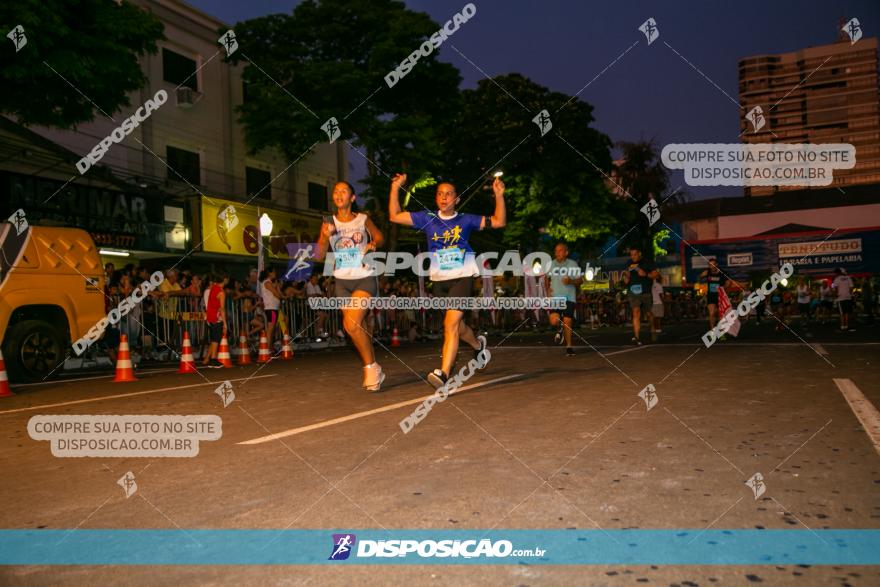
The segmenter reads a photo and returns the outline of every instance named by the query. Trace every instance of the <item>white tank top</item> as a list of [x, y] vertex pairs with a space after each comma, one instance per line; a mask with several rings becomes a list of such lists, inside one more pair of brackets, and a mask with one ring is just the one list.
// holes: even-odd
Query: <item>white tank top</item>
[[266, 310], [279, 310], [280, 304], [279, 300], [264, 284], [270, 281], [268, 279], [263, 282], [261, 289], [261, 295], [265, 311]]
[[367, 217], [364, 213], [357, 213], [353, 219], [347, 222], [341, 222], [333, 215], [335, 231], [330, 237], [330, 244], [334, 253], [334, 277], [338, 279], [358, 279], [374, 276], [376, 271], [363, 264], [363, 258], [370, 240], [370, 235], [365, 225]]

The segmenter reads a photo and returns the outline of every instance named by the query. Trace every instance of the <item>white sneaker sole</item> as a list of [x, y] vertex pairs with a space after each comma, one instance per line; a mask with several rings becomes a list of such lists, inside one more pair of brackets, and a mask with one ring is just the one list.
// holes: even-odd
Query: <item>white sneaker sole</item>
[[381, 386], [385, 379], [385, 374], [384, 372], [380, 374], [379, 381], [375, 384], [369, 386], [365, 386], [365, 390], [369, 392], [375, 392], [380, 390]]
[[430, 384], [436, 389], [438, 389], [446, 383], [442, 379], [432, 372], [427, 375], [427, 379]]

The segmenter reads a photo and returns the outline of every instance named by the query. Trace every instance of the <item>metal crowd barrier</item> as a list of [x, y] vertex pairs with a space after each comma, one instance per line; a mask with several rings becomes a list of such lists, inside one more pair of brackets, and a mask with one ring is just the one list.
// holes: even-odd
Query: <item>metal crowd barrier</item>
[[[181, 351], [184, 332], [188, 333], [193, 354], [198, 359], [209, 345], [203, 296], [185, 295], [164, 297], [151, 295], [125, 315], [116, 326], [119, 332], [126, 334], [132, 351], [145, 360], [177, 360]], [[287, 333], [297, 348], [322, 348], [347, 344], [340, 311], [312, 310], [305, 298], [288, 298], [282, 300], [272, 343], [278, 344]], [[411, 331], [416, 340], [441, 338], [443, 331], [443, 312], [438, 310], [370, 310], [367, 327], [378, 340], [390, 341], [396, 327], [401, 340], [409, 339]], [[256, 354], [261, 332], [266, 331], [266, 315], [258, 298], [247, 295], [233, 297], [228, 294], [226, 303], [228, 340], [231, 349], [239, 347], [239, 336], [245, 336], [249, 348]], [[549, 327], [549, 312], [530, 310], [469, 311], [467, 323], [477, 330], [498, 333]], [[631, 319], [631, 310], [624, 296], [601, 295], [578, 300], [575, 306], [576, 323], [588, 328], [628, 324]], [[682, 298], [665, 301], [665, 321], [704, 318], [705, 308], [698, 298]], [[94, 356], [106, 351], [107, 343], [91, 345], [89, 352]], [[111, 296], [109, 307], [116, 307], [126, 296]]]

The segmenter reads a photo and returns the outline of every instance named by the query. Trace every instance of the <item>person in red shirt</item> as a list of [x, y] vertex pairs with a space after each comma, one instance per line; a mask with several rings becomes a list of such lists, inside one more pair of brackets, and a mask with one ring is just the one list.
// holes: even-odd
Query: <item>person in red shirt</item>
[[223, 366], [217, 359], [218, 346], [221, 340], [222, 336], [226, 334], [226, 327], [227, 321], [224, 285], [227, 277], [221, 273], [215, 273], [211, 279], [211, 284], [205, 291], [204, 297], [206, 312], [206, 319], [210, 345], [203, 362], [205, 367], [219, 367]]

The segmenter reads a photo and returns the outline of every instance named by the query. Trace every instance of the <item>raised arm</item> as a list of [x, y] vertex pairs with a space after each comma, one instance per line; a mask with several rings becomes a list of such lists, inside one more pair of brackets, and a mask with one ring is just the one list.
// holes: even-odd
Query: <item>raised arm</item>
[[400, 188], [406, 180], [406, 174], [396, 174], [392, 180], [389, 198], [389, 220], [394, 223], [412, 226], [413, 222], [410, 213], [401, 210], [399, 199], [399, 194]]
[[[490, 219], [491, 228], [503, 228], [506, 224], [506, 208], [504, 198], [504, 194], [505, 186], [500, 177], [496, 177], [493, 183], [493, 190], [495, 197], [495, 211]], [[481, 224], [481, 229], [487, 228], [485, 216]]]

